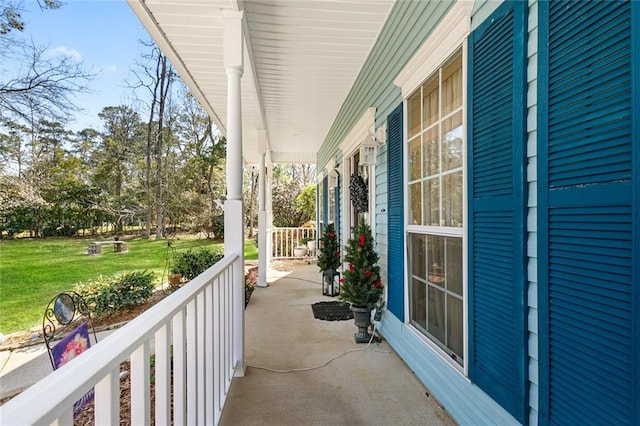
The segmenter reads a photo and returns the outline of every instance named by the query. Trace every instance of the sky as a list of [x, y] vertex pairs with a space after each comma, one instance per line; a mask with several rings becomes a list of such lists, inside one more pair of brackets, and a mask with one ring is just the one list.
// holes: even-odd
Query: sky
[[75, 114], [75, 119], [66, 126], [71, 130], [76, 131], [89, 127], [102, 131], [102, 123], [97, 114], [106, 106], [114, 106], [133, 103], [132, 89], [126, 87], [126, 80], [133, 81], [131, 69], [144, 50], [138, 40], [151, 40], [146, 31], [125, 0], [64, 0], [61, 8], [53, 10], [41, 10], [35, 0], [24, 0], [22, 16], [26, 23], [23, 36], [33, 40], [37, 46], [47, 47], [52, 53], [65, 54], [82, 61], [86, 71], [96, 75], [93, 81], [88, 84], [93, 93], [79, 95], [75, 98], [77, 106], [85, 110]]

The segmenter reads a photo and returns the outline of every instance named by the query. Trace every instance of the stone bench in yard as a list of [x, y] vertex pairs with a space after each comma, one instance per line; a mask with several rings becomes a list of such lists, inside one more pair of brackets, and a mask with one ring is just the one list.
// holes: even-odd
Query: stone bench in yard
[[98, 242], [93, 242], [89, 244], [88, 249], [88, 254], [91, 255], [102, 254], [102, 245], [114, 245], [114, 252], [124, 252], [129, 251], [126, 242], [122, 241], [100, 241]]

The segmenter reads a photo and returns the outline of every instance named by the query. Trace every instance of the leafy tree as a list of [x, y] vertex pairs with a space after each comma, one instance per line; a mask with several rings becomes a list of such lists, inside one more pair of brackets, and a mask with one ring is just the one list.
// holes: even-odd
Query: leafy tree
[[[305, 222], [314, 218], [315, 214], [310, 215], [308, 210], [298, 210], [297, 198], [305, 186], [309, 185], [312, 181], [313, 169], [313, 165], [301, 165], [297, 164], [281, 165], [274, 165], [273, 171], [272, 188], [273, 222], [274, 226], [281, 227], [299, 226]], [[308, 194], [302, 197], [308, 197]]]
[[15, 176], [0, 176], [0, 233], [5, 234], [11, 237], [15, 234], [25, 231], [29, 231], [32, 236], [36, 234], [42, 211], [48, 208], [48, 204], [41, 195], [38, 189], [29, 183], [26, 179]]
[[296, 198], [296, 203], [297, 211], [300, 212], [304, 222], [315, 220], [316, 214], [315, 208], [316, 200], [316, 185], [306, 185], [302, 190]]
[[121, 230], [123, 222], [127, 219], [131, 219], [143, 211], [139, 195], [143, 192], [139, 186], [139, 180], [135, 179], [140, 173], [138, 161], [141, 151], [142, 128], [138, 112], [131, 107], [122, 105], [115, 107], [105, 107], [99, 115], [104, 121], [104, 131], [98, 148], [97, 163], [93, 179], [94, 185], [105, 192], [107, 203], [104, 207], [115, 220], [117, 231]]

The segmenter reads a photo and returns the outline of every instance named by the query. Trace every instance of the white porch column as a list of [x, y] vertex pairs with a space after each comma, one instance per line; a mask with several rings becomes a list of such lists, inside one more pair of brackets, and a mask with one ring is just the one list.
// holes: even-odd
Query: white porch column
[[266, 204], [265, 199], [266, 195], [265, 191], [266, 167], [266, 130], [259, 130], [258, 138], [259, 148], [258, 201], [258, 253], [259, 257], [258, 270], [258, 281], [257, 285], [260, 287], [268, 287], [267, 278], [267, 260], [270, 254], [267, 248], [267, 241], [271, 233], [267, 231], [266, 220]]
[[272, 208], [272, 181], [273, 171], [271, 159], [269, 153], [267, 153], [266, 163], [265, 196], [265, 207], [266, 211], [265, 215], [266, 227], [268, 231], [269, 238], [267, 242], [267, 268], [271, 267], [273, 248], [273, 240], [272, 235], [273, 223], [272, 219], [273, 215]]
[[224, 64], [227, 77], [227, 141], [226, 168], [227, 198], [225, 204], [225, 254], [236, 254], [240, 255], [240, 261], [235, 263], [233, 269], [234, 286], [233, 293], [233, 359], [235, 367], [235, 377], [244, 377], [246, 366], [244, 351], [244, 239], [242, 187], [243, 158], [242, 147], [241, 78], [243, 74], [243, 40], [242, 25], [243, 11], [226, 11], [222, 12], [224, 24]]

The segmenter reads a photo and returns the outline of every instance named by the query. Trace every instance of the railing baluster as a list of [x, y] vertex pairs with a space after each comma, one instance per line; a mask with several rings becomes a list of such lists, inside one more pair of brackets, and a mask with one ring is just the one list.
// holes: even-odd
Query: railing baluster
[[229, 389], [234, 374], [233, 355], [234, 342], [233, 329], [234, 310], [236, 308], [233, 304], [233, 286], [229, 284], [234, 282], [234, 275], [233, 268], [229, 268], [224, 285], [226, 293], [224, 307], [225, 305], [226, 314], [223, 318], [223, 324], [225, 327], [225, 339], [227, 342], [226, 355], [227, 353], [227, 361], [225, 367], [225, 383], [224, 394], [226, 395]]
[[149, 342], [145, 341], [140, 347], [133, 352], [130, 359], [131, 395], [131, 423], [134, 425], [145, 425], [150, 424], [150, 384], [149, 361], [150, 352], [149, 347]]
[[170, 424], [170, 406], [171, 368], [169, 334], [170, 323], [167, 323], [155, 333], [155, 423], [159, 425], [166, 425]]
[[197, 418], [199, 424], [203, 424], [205, 417], [205, 354], [204, 348], [205, 344], [205, 311], [204, 313], [205, 303], [204, 299], [205, 295], [203, 291], [196, 297], [197, 315], [196, 331], [197, 337], [196, 353], [197, 361]]
[[196, 319], [196, 304], [194, 299], [187, 305], [186, 326], [186, 365], [187, 369], [186, 382], [187, 389], [186, 393], [187, 421], [187, 425], [195, 425], [197, 422], [197, 362], [196, 354], [197, 346]]
[[95, 385], [94, 406], [95, 407], [94, 416], [96, 425], [119, 425], [119, 397], [120, 393], [119, 386], [119, 377], [120, 369], [118, 368], [109, 373]]
[[214, 360], [214, 376], [215, 380], [214, 389], [214, 409], [217, 414], [221, 409], [221, 391], [223, 382], [221, 379], [223, 373], [221, 366], [224, 359], [221, 348], [223, 347], [222, 341], [221, 326], [222, 323], [221, 318], [223, 310], [222, 301], [222, 291], [220, 281], [225, 282], [226, 271], [222, 276], [217, 278], [217, 285], [214, 290], [214, 297], [216, 301], [213, 308], [214, 326], [213, 342], [214, 344], [214, 352], [213, 356]]
[[230, 348], [232, 343], [228, 335], [226, 327], [226, 319], [232, 315], [228, 302], [228, 294], [229, 292], [226, 283], [232, 274], [232, 270], [226, 270], [224, 276], [225, 283], [222, 287], [223, 292], [222, 296], [224, 301], [222, 304], [223, 314], [222, 318], [223, 332], [223, 346], [222, 350], [224, 358], [223, 359], [223, 374], [221, 378], [224, 385], [223, 394], [226, 388], [226, 383], [229, 377], [227, 366], [231, 363]]
[[173, 417], [174, 425], [179, 426], [186, 424], [186, 358], [185, 354], [186, 350], [185, 339], [185, 311], [181, 310], [174, 316], [172, 321], [173, 349]]
[[215, 304], [213, 298], [213, 287], [217, 279], [205, 287], [205, 309], [206, 315], [204, 324], [205, 336], [205, 348], [204, 352], [205, 360], [205, 387], [205, 424], [216, 424], [214, 408], [214, 392], [213, 357], [214, 353], [213, 340], [214, 336], [213, 323], [213, 307]]

